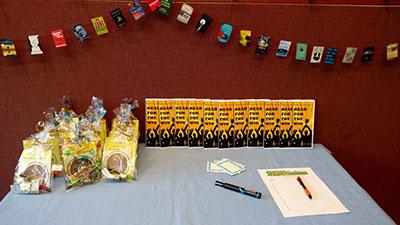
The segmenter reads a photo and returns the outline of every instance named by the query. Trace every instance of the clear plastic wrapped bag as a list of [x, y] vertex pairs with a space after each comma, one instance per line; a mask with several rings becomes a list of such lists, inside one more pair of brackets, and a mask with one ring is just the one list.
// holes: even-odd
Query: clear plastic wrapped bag
[[56, 143], [49, 133], [49, 131], [54, 128], [49, 124], [43, 128], [40, 132], [31, 136], [23, 141], [24, 150], [22, 152], [15, 170], [13, 188], [16, 193], [33, 194], [37, 194], [45, 192], [50, 192], [52, 188], [52, 181], [53, 177], [52, 168], [52, 154], [55, 148], [59, 148], [54, 144]]
[[112, 122], [112, 128], [106, 140], [103, 152], [102, 165], [102, 174], [106, 179], [120, 181], [132, 180], [136, 178], [137, 173], [136, 166], [136, 160], [138, 152], [139, 122], [133, 115], [132, 110], [138, 107], [137, 101], [133, 102], [129, 99], [125, 99], [118, 109], [114, 109], [115, 117]]

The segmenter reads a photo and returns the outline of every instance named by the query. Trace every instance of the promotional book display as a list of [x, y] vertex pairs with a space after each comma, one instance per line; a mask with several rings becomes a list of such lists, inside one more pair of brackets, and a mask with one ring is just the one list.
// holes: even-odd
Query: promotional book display
[[153, 99], [145, 99], [146, 107], [146, 147], [159, 147], [182, 146], [212, 148], [254, 147], [275, 148], [313, 148], [315, 100], [276, 100], [260, 99], [238, 100], [180, 99]]
[[101, 99], [93, 96], [91, 104], [85, 114], [79, 115], [72, 110], [72, 104], [69, 98], [64, 96], [62, 109], [58, 112], [53, 108], [49, 108], [45, 113], [45, 120], [38, 123], [36, 127], [38, 132], [23, 141], [23, 149], [16, 168], [12, 188], [16, 193], [35, 194], [51, 191], [51, 187], [53, 175], [64, 175], [66, 190], [95, 182], [101, 178], [101, 170], [106, 179], [121, 180], [134, 179], [136, 174], [135, 163], [138, 149], [139, 123], [132, 113], [132, 109], [137, 108], [139, 104], [125, 99], [120, 107], [114, 111], [117, 116], [113, 119], [111, 132], [108, 137], [104, 116], [106, 112]]

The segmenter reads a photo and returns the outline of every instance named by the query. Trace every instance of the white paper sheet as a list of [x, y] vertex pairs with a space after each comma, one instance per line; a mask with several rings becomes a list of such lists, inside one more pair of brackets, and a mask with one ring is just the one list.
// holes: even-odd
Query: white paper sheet
[[[347, 213], [349, 211], [337, 198], [319, 177], [313, 172], [311, 168], [281, 168], [277, 169], [259, 169], [258, 171], [262, 179], [266, 185], [284, 217], [289, 217], [313, 215]], [[273, 176], [269, 176], [266, 171], [306, 171], [307, 175], [293, 175]], [[297, 180], [298, 176], [300, 177], [312, 196], [310, 200], [305, 193], [303, 188]]]

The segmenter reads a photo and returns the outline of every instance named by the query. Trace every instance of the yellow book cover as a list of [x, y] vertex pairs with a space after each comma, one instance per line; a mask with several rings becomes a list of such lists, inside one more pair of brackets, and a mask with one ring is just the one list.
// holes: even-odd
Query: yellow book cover
[[218, 146], [218, 136], [219, 132], [218, 127], [218, 101], [214, 100], [204, 100], [204, 143], [203, 141], [204, 148], [217, 148]]
[[161, 147], [166, 147], [173, 146], [174, 144], [174, 125], [175, 127], [174, 120], [174, 100], [172, 99], [160, 99], [159, 102], [159, 110], [160, 132], [160, 141]]
[[204, 104], [203, 100], [197, 99], [195, 100], [190, 100], [189, 103], [189, 146], [192, 147], [203, 147], [203, 142], [204, 120]]
[[387, 59], [388, 61], [393, 60], [397, 58], [398, 58], [398, 43], [394, 43], [387, 45]]
[[160, 129], [159, 116], [159, 100], [157, 99], [145, 99], [146, 128], [146, 146], [149, 147], [160, 147], [160, 135], [159, 127]]
[[174, 102], [174, 106], [175, 110], [174, 113], [175, 123], [174, 144], [176, 146], [188, 146], [188, 136], [189, 114], [189, 99], [175, 99]]
[[265, 107], [264, 100], [249, 100], [248, 121], [248, 146], [251, 147], [263, 147], [264, 131], [264, 125]]
[[234, 131], [235, 135], [234, 140], [234, 147], [247, 147], [248, 131], [248, 111], [249, 101], [247, 100], [237, 100], [239, 101], [234, 101]]
[[221, 148], [227, 148], [234, 147], [234, 101], [230, 100], [220, 100], [219, 103], [219, 120], [218, 118], [219, 126], [219, 130], [218, 147]]
[[315, 100], [300, 100], [293, 103], [293, 134], [291, 142], [291, 147], [297, 147], [312, 148], [313, 146], [314, 122]]
[[280, 122], [281, 120], [280, 129], [280, 139], [279, 146], [280, 148], [291, 147], [291, 142], [293, 130], [293, 105], [294, 101], [292, 100], [282, 100], [280, 103]]
[[280, 102], [277, 100], [266, 100], [265, 103], [265, 107], [264, 128], [264, 147], [267, 148], [275, 147], [279, 147], [280, 133]]

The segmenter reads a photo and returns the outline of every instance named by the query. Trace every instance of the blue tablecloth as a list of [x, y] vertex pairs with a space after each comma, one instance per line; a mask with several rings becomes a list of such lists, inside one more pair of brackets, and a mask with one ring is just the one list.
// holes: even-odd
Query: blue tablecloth
[[[89, 185], [66, 193], [62, 177], [55, 180], [52, 193], [39, 195], [21, 195], [10, 193], [0, 202], [0, 225], [61, 225], [65, 224], [98, 225], [106, 224], [111, 225], [133, 224], [138, 225], [165, 224], [188, 225], [220, 225], [311, 224], [395, 224], [387, 215], [335, 160], [326, 148], [316, 144], [313, 150], [285, 149], [263, 149], [251, 148], [220, 150], [215, 149], [211, 150], [180, 148], [150, 149], [140, 146], [140, 155], [138, 161], [138, 179], [130, 183], [117, 183], [101, 182], [94, 185]], [[284, 218], [258, 173], [256, 169], [275, 168], [281, 167], [311, 167], [351, 212], [343, 214]], [[246, 165], [247, 169], [242, 173], [232, 177], [226, 174], [206, 173], [206, 162], [224, 158], [228, 158]], [[214, 186], [215, 179], [251, 188], [263, 193], [262, 199], [256, 199]]]

